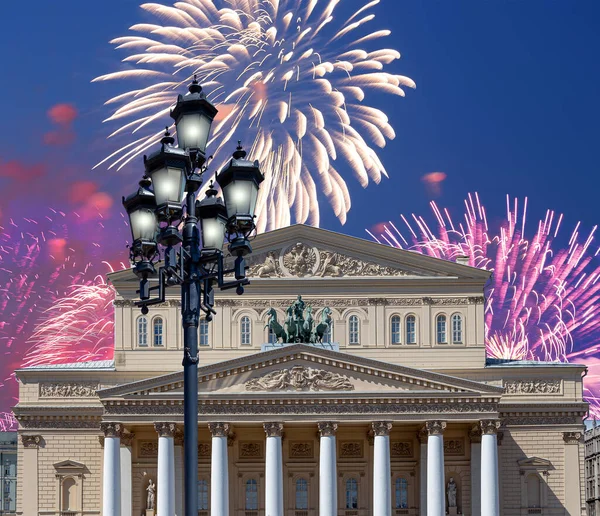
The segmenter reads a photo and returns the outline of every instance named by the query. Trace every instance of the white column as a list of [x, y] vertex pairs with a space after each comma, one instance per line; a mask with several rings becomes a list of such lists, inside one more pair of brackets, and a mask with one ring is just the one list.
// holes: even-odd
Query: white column
[[337, 516], [337, 481], [336, 458], [336, 439], [335, 435], [338, 425], [334, 422], [319, 422], [318, 427], [320, 438], [319, 477], [319, 516]]
[[154, 425], [159, 436], [158, 441], [158, 460], [157, 483], [157, 516], [173, 516], [175, 512], [175, 477], [174, 454], [174, 438], [177, 428], [175, 423], [159, 422]]
[[104, 452], [103, 475], [103, 516], [121, 516], [121, 510], [120, 449], [120, 437], [122, 433], [122, 425], [117, 423], [101, 423], [101, 429], [104, 434]]
[[135, 434], [128, 432], [123, 432], [121, 436], [120, 459], [121, 483], [121, 516], [132, 516], [132, 445]]
[[265, 516], [283, 516], [283, 474], [282, 451], [282, 438], [283, 424], [279, 422], [271, 422], [263, 424], [266, 435], [265, 494]]
[[392, 422], [381, 421], [383, 422], [373, 422], [372, 427], [374, 435], [373, 488], [373, 516], [391, 516], [391, 479], [390, 446], [389, 433], [392, 427]]
[[229, 516], [229, 495], [228, 472], [228, 443], [227, 441], [230, 430], [230, 425], [226, 423], [219, 422], [207, 424], [212, 435], [211, 476], [211, 516]]
[[446, 421], [427, 421], [426, 426], [428, 433], [427, 456], [427, 516], [445, 516], [445, 483], [444, 460], [443, 432], [446, 426]]
[[419, 464], [420, 480], [420, 497], [419, 512], [420, 516], [427, 516], [427, 447], [428, 433], [426, 428], [424, 425], [417, 434], [420, 444], [420, 460]]
[[498, 464], [497, 435], [498, 428], [500, 427], [500, 421], [494, 420], [484, 420], [480, 422], [482, 431], [481, 446], [481, 514], [485, 516], [499, 516], [499, 487]]
[[175, 516], [184, 516], [183, 508], [184, 502], [184, 471], [183, 448], [183, 431], [179, 428], [178, 428], [175, 435], [174, 447], [175, 478]]
[[472, 516], [481, 516], [481, 428], [479, 423], [472, 425], [469, 433], [471, 448], [471, 510]]

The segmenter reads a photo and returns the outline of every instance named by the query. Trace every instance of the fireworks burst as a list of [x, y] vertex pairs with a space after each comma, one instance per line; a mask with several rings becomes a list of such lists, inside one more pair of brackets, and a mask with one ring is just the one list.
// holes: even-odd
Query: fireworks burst
[[111, 98], [106, 104], [118, 106], [107, 120], [121, 124], [109, 137], [128, 131], [134, 138], [104, 160], [119, 169], [157, 143], [163, 133], [149, 129], [169, 114], [175, 95], [196, 74], [219, 111], [209, 145], [217, 145], [214, 155], [223, 163], [233, 147], [232, 138], [252, 142], [250, 157], [259, 160], [266, 177], [257, 205], [259, 231], [287, 226], [293, 221], [319, 225], [318, 190], [326, 195], [340, 221], [344, 224], [351, 201], [346, 181], [339, 171], [350, 168], [364, 188], [371, 180], [378, 184], [387, 173], [372, 146], [382, 147], [396, 135], [384, 112], [366, 104], [367, 95], [387, 93], [404, 97], [403, 87], [415, 88], [415, 84], [410, 78], [385, 72], [385, 66], [401, 57], [396, 50], [378, 47], [377, 41], [389, 35], [389, 30], [367, 30], [374, 18], [370, 11], [380, 0], [368, 1], [346, 19], [337, 20], [338, 0], [183, 0], [172, 7], [153, 3], [140, 6], [160, 20], [160, 24], [142, 23], [130, 28], [141, 35], [116, 38], [112, 43], [132, 53], [123, 60], [132, 68], [98, 77], [95, 81], [118, 79], [142, 79], [147, 85]]
[[[392, 222], [385, 224], [377, 234], [367, 231], [376, 241], [396, 247], [412, 249], [431, 256], [454, 261], [459, 256], [467, 256], [471, 266], [493, 271], [493, 275], [486, 288], [486, 308], [485, 313], [487, 350], [489, 356], [499, 358], [563, 361], [588, 359], [598, 350], [594, 336], [600, 329], [598, 314], [600, 306], [600, 265], [597, 258], [599, 251], [592, 249], [596, 226], [588, 234], [580, 235], [580, 223], [576, 224], [565, 248], [553, 247], [563, 221], [563, 215], [548, 209], [544, 219], [538, 222], [537, 231], [530, 238], [526, 238], [527, 197], [521, 205], [507, 196], [506, 218], [497, 228], [491, 229], [488, 224], [485, 207], [480, 203], [478, 195], [469, 194], [465, 207], [464, 221], [454, 222], [448, 210], [431, 201], [431, 208], [437, 220], [437, 230], [432, 230], [423, 217], [412, 215], [412, 221], [401, 215], [406, 230], [401, 230]], [[590, 412], [600, 416], [600, 405], [593, 394], [600, 385], [600, 376], [592, 375], [586, 379], [587, 400], [592, 404]]]

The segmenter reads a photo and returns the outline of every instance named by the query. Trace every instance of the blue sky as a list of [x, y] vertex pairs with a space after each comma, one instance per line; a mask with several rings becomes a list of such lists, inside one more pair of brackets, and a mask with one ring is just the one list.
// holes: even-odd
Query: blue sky
[[[598, 171], [596, 152], [600, 106], [596, 89], [600, 76], [597, 64], [600, 36], [593, 26], [600, 14], [600, 4], [590, 1], [411, 1], [383, 0], [375, 9], [378, 27], [386, 26], [393, 31], [388, 43], [403, 54], [401, 60], [392, 65], [395, 72], [411, 76], [418, 86], [404, 98], [386, 98], [381, 101], [398, 135], [380, 154], [392, 177], [363, 191], [355, 180], [349, 180], [353, 204], [344, 232], [364, 236], [364, 228], [384, 220], [398, 220], [399, 213], [428, 213], [427, 203], [431, 199], [420, 178], [430, 171], [444, 171], [447, 175], [438, 201], [459, 215], [466, 192], [478, 190], [491, 215], [504, 213], [505, 194], [530, 197], [530, 214], [541, 215], [548, 206], [565, 213], [567, 222], [581, 220], [588, 229], [599, 221], [595, 205]], [[98, 2], [32, 0], [25, 5], [12, 1], [3, 6], [4, 29], [0, 34], [4, 71], [0, 79], [6, 135], [0, 145], [0, 160], [51, 160], [77, 164], [80, 176], [93, 177], [90, 168], [111, 146], [102, 142], [101, 121], [108, 113], [101, 103], [115, 92], [122, 91], [123, 84], [90, 84], [92, 77], [117, 69], [122, 56], [107, 41], [126, 32], [128, 27], [145, 19], [137, 0], [105, 0]], [[77, 144], [59, 151], [40, 148], [39, 141], [50, 126], [45, 112], [54, 104], [73, 103], [80, 113], [75, 123]], [[133, 180], [100, 170], [98, 177], [118, 197]], [[337, 230], [342, 229], [326, 207], [322, 225]], [[342, 4], [363, 5], [360, 0], [342, 0]]]

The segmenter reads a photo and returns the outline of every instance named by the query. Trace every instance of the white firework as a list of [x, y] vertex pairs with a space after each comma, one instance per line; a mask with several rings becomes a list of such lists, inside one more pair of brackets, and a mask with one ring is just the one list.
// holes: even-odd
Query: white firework
[[130, 29], [138, 34], [114, 39], [112, 43], [132, 54], [124, 59], [129, 69], [97, 77], [95, 81], [130, 78], [146, 85], [112, 98], [105, 103], [117, 107], [107, 121], [121, 124], [109, 137], [128, 133], [134, 138], [101, 162], [118, 169], [158, 143], [163, 131], [156, 131], [173, 106], [177, 94], [196, 74], [208, 97], [219, 109], [209, 144], [216, 159], [210, 167], [224, 163], [238, 138], [251, 145], [249, 156], [260, 161], [265, 177], [257, 207], [259, 231], [287, 226], [293, 221], [319, 225], [319, 198], [322, 193], [328, 198], [337, 217], [343, 224], [352, 202], [343, 171], [351, 170], [364, 188], [371, 181], [378, 183], [387, 173], [374, 147], [382, 147], [396, 135], [384, 112], [366, 104], [367, 95], [390, 94], [404, 96], [403, 87], [416, 87], [411, 78], [386, 72], [383, 68], [401, 57], [396, 50], [378, 47], [378, 40], [390, 35], [390, 30], [367, 30], [375, 15], [369, 12], [380, 0], [364, 3], [348, 18], [339, 23], [334, 15], [342, 0], [184, 0], [169, 6], [154, 3], [142, 4], [142, 8], [156, 16], [161, 23], [135, 25]]

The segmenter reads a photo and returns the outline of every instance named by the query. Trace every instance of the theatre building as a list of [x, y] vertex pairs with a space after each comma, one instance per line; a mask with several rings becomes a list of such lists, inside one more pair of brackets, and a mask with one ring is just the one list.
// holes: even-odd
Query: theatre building
[[[483, 288], [490, 275], [486, 271], [311, 227], [297, 225], [260, 235], [254, 240], [248, 273], [251, 283], [242, 297], [228, 291], [217, 295], [215, 320], [199, 326], [198, 515], [215, 515], [266, 516], [265, 505], [279, 499], [285, 516], [353, 516], [426, 515], [428, 504], [435, 514], [494, 515], [494, 492], [499, 492], [499, 515], [580, 515], [586, 513], [583, 474], [582, 420], [588, 408], [582, 397], [583, 365], [486, 359]], [[138, 282], [130, 270], [108, 275], [116, 291], [114, 360], [33, 367], [19, 370], [20, 400], [14, 411], [19, 422], [17, 515], [76, 516], [103, 514], [103, 499], [118, 496], [123, 516], [183, 514], [183, 410], [182, 333], [178, 292], [144, 316], [134, 304]], [[274, 315], [283, 326], [287, 308], [297, 301], [317, 325], [330, 314], [332, 326], [320, 343], [281, 344], [266, 325]], [[116, 492], [103, 492], [103, 473], [120, 479]], [[121, 448], [119, 454], [104, 453], [108, 439]], [[222, 469], [227, 475], [210, 475]]]

